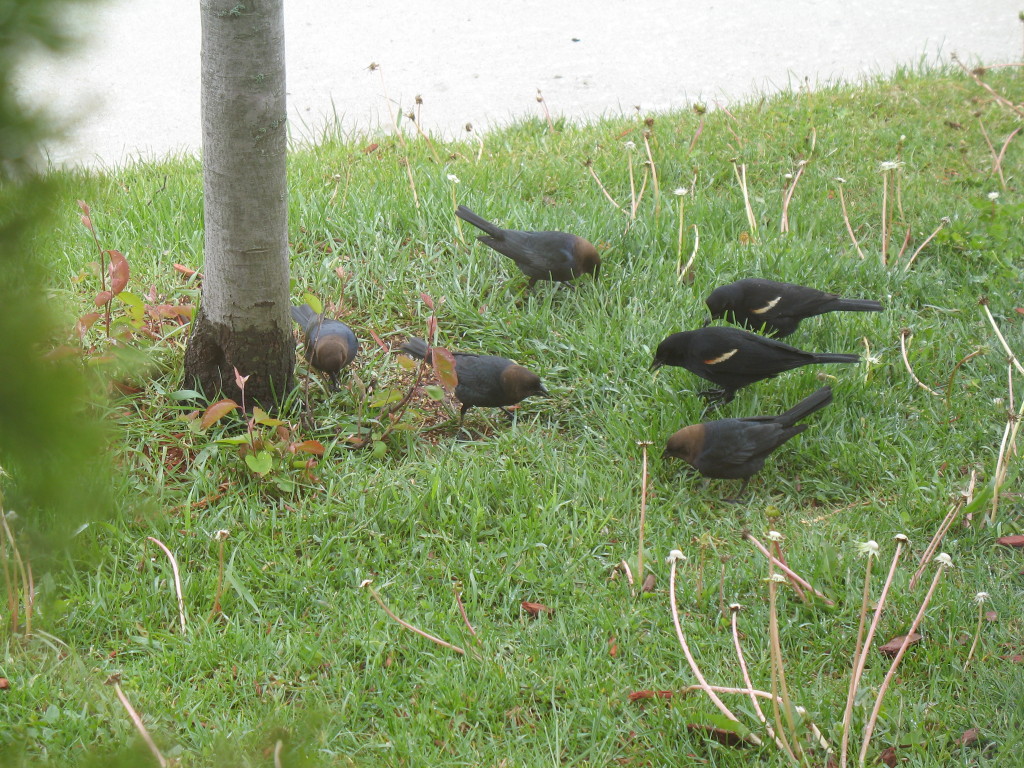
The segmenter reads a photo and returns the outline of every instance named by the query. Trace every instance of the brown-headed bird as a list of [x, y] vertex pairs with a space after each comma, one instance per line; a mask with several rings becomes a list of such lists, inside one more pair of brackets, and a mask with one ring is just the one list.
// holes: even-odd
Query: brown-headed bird
[[743, 483], [736, 497], [728, 501], [740, 500], [746, 490], [750, 477], [762, 469], [768, 455], [784, 443], [808, 427], [796, 423], [832, 402], [832, 389], [824, 386], [781, 415], [723, 419], [685, 427], [673, 434], [668, 440], [662, 456], [679, 458], [685, 461], [705, 477], [723, 479], [742, 479]]
[[335, 390], [340, 389], [339, 372], [354, 360], [359, 350], [359, 343], [354, 333], [349, 326], [340, 321], [326, 318], [316, 312], [307, 304], [291, 307], [291, 315], [304, 331], [305, 337], [304, 341], [306, 358], [313, 368], [327, 374]]
[[713, 320], [722, 318], [755, 331], [761, 331], [778, 339], [794, 332], [801, 321], [809, 317], [836, 311], [883, 312], [883, 305], [877, 301], [865, 299], [846, 299], [834, 294], [799, 285], [758, 278], [745, 278], [717, 288], [704, 299]]
[[568, 282], [583, 274], [591, 274], [598, 278], [601, 262], [597, 249], [588, 241], [575, 235], [557, 231], [523, 231], [503, 229], [482, 218], [464, 206], [459, 206], [456, 211], [457, 216], [485, 232], [486, 236], [478, 236], [478, 240], [498, 252], [512, 259], [529, 279], [530, 289], [539, 280]]
[[725, 327], [706, 327], [701, 329], [671, 334], [660, 343], [650, 367], [652, 371], [664, 365], [684, 367], [697, 375], [718, 385], [719, 389], [699, 393], [710, 402], [718, 401], [726, 403], [732, 400], [737, 390], [760, 380], [773, 377], [782, 372], [806, 365], [820, 363], [854, 363], [860, 360], [859, 355], [851, 354], [806, 352], [779, 341], [735, 328]]
[[[453, 395], [461, 402], [459, 425], [461, 429], [466, 412], [472, 407], [498, 407], [511, 416], [505, 407], [517, 404], [527, 397], [535, 396], [550, 397], [537, 374], [507, 358], [495, 356], [453, 352], [457, 382]], [[425, 359], [430, 349], [424, 339], [410, 338], [400, 346], [399, 350], [417, 359]]]

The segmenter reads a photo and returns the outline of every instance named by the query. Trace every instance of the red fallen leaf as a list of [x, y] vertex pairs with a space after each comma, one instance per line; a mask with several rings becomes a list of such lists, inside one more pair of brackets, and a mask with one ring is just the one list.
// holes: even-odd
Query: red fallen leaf
[[10, 683], [7, 677], [0, 677], [0, 690], [8, 690], [10, 687]]
[[1015, 308], [1015, 311], [1020, 314], [1024, 314], [1024, 307]]
[[615, 636], [609, 636], [609, 653], [612, 658], [617, 657], [618, 648], [617, 643]]
[[657, 698], [668, 699], [672, 698], [675, 694], [675, 692], [670, 690], [642, 690], [628, 694], [628, 699], [632, 702], [640, 700]]
[[1024, 654], [1016, 654], [1014, 655], [1003, 655], [999, 657], [1001, 660], [1005, 660], [1009, 661], [1013, 663], [1024, 663]]
[[985, 612], [984, 617], [986, 621], [990, 622], [996, 622], [998, 619], [998, 615], [996, 611], [993, 610]]
[[1016, 548], [1024, 548], [1024, 535], [1007, 535], [997, 539], [996, 543], [1004, 546]]
[[195, 308], [191, 305], [155, 304], [150, 304], [146, 306], [147, 313], [155, 320], [163, 319], [180, 318], [186, 320], [190, 320]]
[[545, 605], [538, 603], [526, 601], [521, 601], [521, 608], [533, 617], [537, 617], [542, 613], [552, 614], [553, 610]]
[[641, 589], [642, 592], [648, 593], [654, 591], [656, 580], [656, 575], [652, 572], [648, 572], [645, 577]]
[[390, 351], [388, 346], [372, 329], [369, 331], [372, 337], [381, 349], [385, 351]]
[[617, 139], [621, 139], [633, 133], [637, 129], [634, 127], [625, 130], [616, 137]]
[[109, 262], [108, 269], [111, 280], [110, 290], [113, 295], [121, 293], [126, 287], [129, 281], [130, 271], [128, 263], [122, 253], [116, 250], [108, 250]]
[[172, 268], [187, 277], [191, 277], [194, 275], [198, 275], [199, 279], [202, 279], [202, 274], [193, 269], [181, 264], [175, 263]]
[[112, 388], [118, 393], [126, 396], [140, 393], [144, 389], [135, 384], [125, 381], [113, 381], [111, 384]]
[[957, 745], [968, 746], [975, 744], [980, 738], [979, 730], [976, 728], [971, 728], [964, 731], [962, 735], [956, 740]]
[[318, 455], [323, 455], [325, 448], [321, 442], [311, 439], [297, 443], [293, 443], [290, 447], [290, 449], [293, 453], [302, 452]]
[[879, 652], [888, 657], [895, 657], [905, 643], [909, 646], [920, 642], [922, 635], [915, 632], [908, 636], [904, 635], [895, 637], [883, 645], [878, 648]]
[[364, 154], [368, 154], [376, 151], [379, 147], [379, 143], [372, 143], [367, 146], [362, 150]]
[[224, 399], [210, 405], [205, 412], [200, 423], [201, 429], [205, 429], [218, 421], [229, 413], [239, 408], [239, 405], [234, 401], [230, 399]]
[[885, 765], [892, 768], [898, 765], [899, 761], [895, 747], [886, 747], [879, 755], [879, 761]]
[[705, 724], [693, 723], [687, 723], [686, 726], [688, 730], [700, 732], [705, 734], [723, 745], [735, 747], [747, 745], [749, 742], [737, 733]]

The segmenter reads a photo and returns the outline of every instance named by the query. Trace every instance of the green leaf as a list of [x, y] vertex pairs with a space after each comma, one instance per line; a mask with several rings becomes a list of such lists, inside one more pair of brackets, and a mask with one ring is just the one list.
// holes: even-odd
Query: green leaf
[[145, 304], [142, 298], [136, 294], [127, 291], [116, 294], [116, 298], [125, 305], [130, 323], [134, 328], [141, 328], [145, 322]]
[[310, 306], [317, 314], [323, 314], [324, 309], [321, 300], [316, 295], [307, 292], [303, 294], [302, 298], [303, 302]]
[[264, 450], [254, 454], [250, 453], [245, 456], [245, 461], [250, 470], [262, 477], [269, 473], [273, 467], [273, 457], [268, 451]]
[[404, 397], [404, 393], [400, 390], [396, 389], [386, 389], [374, 396], [369, 402], [370, 407], [377, 408], [392, 404], [399, 401]]
[[286, 423], [285, 421], [271, 417], [263, 410], [258, 407], [253, 407], [253, 420], [258, 424], [274, 427], [282, 425]]
[[382, 458], [387, 452], [387, 445], [383, 441], [377, 440], [373, 442], [372, 455], [375, 458]]
[[444, 390], [440, 387], [433, 385], [431, 385], [424, 388], [424, 391], [431, 400], [440, 401], [444, 399]]

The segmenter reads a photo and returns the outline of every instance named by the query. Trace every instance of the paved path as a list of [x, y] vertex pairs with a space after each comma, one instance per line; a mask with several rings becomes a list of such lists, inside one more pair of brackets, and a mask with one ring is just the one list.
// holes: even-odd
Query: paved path
[[[289, 105], [293, 136], [314, 137], [329, 115], [338, 114], [346, 128], [370, 129], [390, 119], [383, 87], [392, 101], [408, 112], [417, 93], [423, 96], [422, 123], [426, 129], [451, 135], [469, 121], [479, 128], [538, 113], [537, 88], [553, 113], [577, 118], [629, 111], [636, 105], [649, 112], [698, 102], [728, 101], [798, 85], [807, 77], [812, 84], [890, 72], [898, 65], [945, 60], [955, 51], [967, 62], [992, 64], [1021, 60], [1024, 31], [1018, 18], [1021, 0], [845, 0], [504, 0], [500, 3], [483, 0], [285, 0]], [[72, 125], [68, 140], [47, 148], [53, 162], [115, 165], [131, 159], [198, 151], [200, 143], [199, 98], [200, 36], [198, 0], [112, 0], [68, 20], [85, 34], [86, 42], [73, 57], [58, 61], [38, 59], [26, 67], [22, 90], [36, 102], [48, 104]], [[366, 70], [372, 61], [380, 64], [383, 78]]]

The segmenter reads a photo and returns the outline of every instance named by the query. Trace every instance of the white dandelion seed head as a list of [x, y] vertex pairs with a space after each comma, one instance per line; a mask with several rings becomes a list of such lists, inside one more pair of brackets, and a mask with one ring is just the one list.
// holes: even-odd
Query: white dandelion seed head
[[731, 612], [735, 613], [741, 610], [742, 608], [741, 604], [737, 603], [732, 603], [728, 606]]
[[840, 184], [844, 184], [846, 183], [846, 179], [842, 177], [835, 177], [835, 181]]
[[371, 584], [373, 580], [371, 579], [365, 579], [359, 584], [359, 588], [361, 589], [367, 587]]
[[215, 532], [212, 536], [213, 539], [217, 541], [222, 541], [226, 539], [230, 536], [230, 530], [226, 529], [220, 529]]
[[770, 530], [767, 534], [767, 538], [771, 541], [776, 542], [780, 542], [784, 540], [784, 536], [778, 531]]
[[688, 189], [685, 187], [677, 187], [673, 192], [674, 195], [679, 196], [683, 196], [688, 193]]
[[770, 581], [777, 583], [785, 583], [787, 580], [783, 574], [779, 573], [773, 573], [770, 577]]
[[988, 200], [993, 201], [997, 200], [1000, 196], [999, 192], [993, 191], [994, 192], [989, 192], [987, 195]]
[[901, 533], [894, 536], [894, 540], [898, 543], [906, 545], [909, 544], [910, 539], [906, 535]]
[[879, 165], [879, 171], [884, 172], [895, 171], [904, 165], [904, 163], [900, 161], [882, 161]]
[[989, 593], [983, 591], [979, 591], [974, 597], [974, 601], [979, 605], [983, 604], [985, 602], [989, 599]]
[[636, 149], [636, 144], [632, 141], [626, 141], [624, 144], [624, 148], [628, 151], [632, 151]]
[[880, 549], [878, 543], [873, 540], [869, 540], [869, 541], [858, 543], [857, 547], [860, 554], [870, 557], [878, 557]]
[[676, 549], [672, 549], [665, 561], [670, 564], [679, 561], [685, 561], [686, 559], [681, 550]]
[[947, 553], [943, 552], [936, 556], [935, 561], [941, 566], [948, 567], [952, 567], [952, 557]]
[[453, 174], [447, 174], [447, 180], [452, 183], [457, 184], [461, 182], [457, 175]]

